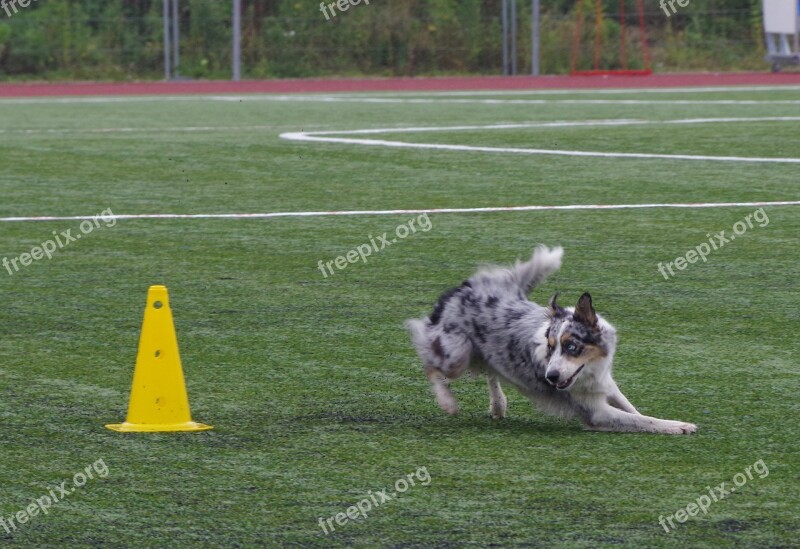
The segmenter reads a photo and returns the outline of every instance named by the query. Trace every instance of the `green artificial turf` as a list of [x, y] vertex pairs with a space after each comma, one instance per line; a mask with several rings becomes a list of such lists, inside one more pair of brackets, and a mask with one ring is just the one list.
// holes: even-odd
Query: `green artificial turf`
[[[12, 274], [0, 268], [0, 516], [9, 518], [101, 458], [109, 474], [86, 485], [0, 538], [8, 547], [792, 547], [798, 540], [798, 309], [797, 265], [800, 218], [798, 206], [766, 207], [769, 219], [666, 281], [656, 270], [757, 210], [751, 206], [713, 209], [657, 209], [430, 214], [431, 226], [325, 278], [317, 267], [418, 216], [412, 215], [222, 219], [121, 219]], [[799, 100], [800, 90], [754, 92], [476, 96], [471, 99], [549, 99], [546, 104], [451, 102], [437, 95], [379, 96], [435, 100], [431, 102], [277, 101], [255, 96], [226, 102], [202, 97], [111, 101], [0, 101], [0, 217], [171, 213], [221, 213], [542, 205], [798, 200], [800, 165], [588, 158], [418, 150], [291, 142], [277, 138], [283, 132], [585, 120], [800, 116]], [[484, 382], [467, 378], [454, 385], [462, 414], [449, 418], [435, 404], [402, 322], [428, 313], [440, 293], [466, 278], [478, 264], [509, 262], [529, 254], [536, 243], [565, 246], [565, 266], [531, 297], [541, 302], [558, 289], [566, 305], [586, 290], [620, 335], [614, 377], [643, 414], [698, 423], [698, 434], [684, 437], [584, 432], [578, 423], [544, 417], [510, 387], [508, 419], [491, 421]], [[484, 146], [709, 155], [800, 157], [796, 121], [529, 129], [378, 135], [377, 139]], [[158, 283], [169, 288], [194, 419], [216, 427], [206, 433], [122, 435], [103, 428], [125, 417], [147, 287]], [[62, 231], [79, 232], [80, 220], [0, 222], [0, 259], [17, 257]], [[762, 459], [768, 470], [667, 534], [657, 520], [673, 514]], [[420, 470], [431, 478], [325, 535], [319, 523]], [[565, 103], [562, 99], [658, 99], [659, 104]], [[669, 103], [686, 100], [759, 100], [749, 105]]]

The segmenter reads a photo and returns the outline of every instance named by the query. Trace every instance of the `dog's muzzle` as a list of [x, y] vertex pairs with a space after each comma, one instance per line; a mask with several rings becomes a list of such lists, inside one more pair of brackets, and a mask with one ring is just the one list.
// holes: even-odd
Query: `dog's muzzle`
[[569, 388], [574, 382], [579, 374], [586, 364], [581, 365], [571, 377], [564, 381], [558, 382], [560, 376], [560, 372], [552, 372], [547, 375], [546, 378], [549, 383], [554, 386], [559, 390], [565, 390]]

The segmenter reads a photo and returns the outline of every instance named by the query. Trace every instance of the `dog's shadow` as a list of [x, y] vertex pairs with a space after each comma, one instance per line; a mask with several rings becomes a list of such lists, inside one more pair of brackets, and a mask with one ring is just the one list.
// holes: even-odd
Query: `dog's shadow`
[[418, 430], [423, 428], [432, 434], [438, 436], [443, 432], [451, 433], [456, 432], [466, 434], [484, 434], [498, 431], [504, 435], [514, 435], [529, 436], [533, 434], [556, 435], [562, 436], [579, 435], [585, 432], [579, 424], [543, 416], [542, 418], [518, 417], [512, 417], [501, 419], [493, 419], [487, 414], [462, 412], [459, 416], [446, 416], [436, 415], [426, 416], [422, 422], [414, 425]]
[[491, 418], [487, 413], [473, 412], [462, 412], [456, 416], [434, 413], [422, 415], [418, 414], [361, 414], [330, 411], [309, 415], [297, 416], [287, 420], [292, 424], [317, 424], [321, 423], [348, 429], [362, 433], [371, 431], [385, 433], [396, 431], [413, 430], [417, 436], [422, 435], [439, 438], [445, 435], [459, 434], [470, 435], [498, 432], [508, 435], [528, 436], [535, 434], [566, 436], [578, 436], [585, 433], [579, 424], [545, 416], [541, 418], [512, 417], [499, 420]]

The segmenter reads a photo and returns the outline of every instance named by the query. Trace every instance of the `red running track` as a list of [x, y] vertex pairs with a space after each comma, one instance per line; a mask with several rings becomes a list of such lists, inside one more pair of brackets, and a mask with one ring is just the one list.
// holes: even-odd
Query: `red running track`
[[0, 97], [97, 96], [184, 94], [312, 93], [398, 91], [440, 91], [576, 89], [643, 88], [782, 85], [800, 85], [800, 73], [765, 73], [717, 73], [661, 74], [646, 76], [553, 76], [409, 78], [365, 79], [309, 79], [244, 81], [240, 82], [222, 81], [137, 82], [103, 83], [89, 82], [75, 83], [60, 83], [0, 84]]

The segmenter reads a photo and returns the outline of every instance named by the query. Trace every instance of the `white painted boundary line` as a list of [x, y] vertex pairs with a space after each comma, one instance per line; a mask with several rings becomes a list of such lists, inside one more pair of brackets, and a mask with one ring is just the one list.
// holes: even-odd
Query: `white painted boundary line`
[[115, 96], [66, 97], [0, 98], [0, 106], [26, 104], [84, 104], [210, 101], [231, 102], [260, 101], [287, 102], [340, 102], [386, 104], [507, 104], [511, 105], [526, 104], [540, 105], [544, 104], [637, 105], [799, 105], [800, 100], [727, 100], [723, 99], [697, 100], [666, 99], [660, 100], [632, 99], [480, 99], [485, 96], [514, 97], [529, 95], [537, 96], [556, 95], [614, 95], [649, 93], [708, 93], [779, 91], [800, 92], [800, 86], [767, 87], [715, 88], [668, 88], [577, 90], [527, 90], [456, 92], [439, 91], [421, 92], [377, 92], [372, 94], [332, 93], [327, 94], [309, 93], [287, 94], [226, 94]]
[[496, 105], [551, 105], [556, 104], [579, 105], [723, 105], [737, 106], [748, 105], [800, 105], [800, 100], [688, 100], [612, 99], [462, 99], [456, 98], [446, 99], [428, 98], [352, 97], [337, 97], [311, 98], [299, 96], [259, 97], [258, 100], [267, 100], [293, 102], [329, 102], [371, 104], [444, 104], [448, 105], [469, 104]]
[[540, 155], [548, 155], [582, 157], [609, 158], [686, 160], [724, 161], [731, 162], [773, 163], [795, 163], [800, 164], [800, 158], [783, 158], [720, 156], [688, 155], [636, 153], [613, 153], [586, 151], [566, 150], [531, 149], [455, 145], [414, 143], [395, 141], [339, 138], [320, 138], [310, 137], [304, 134], [283, 134], [281, 138], [300, 141], [313, 141], [351, 145], [380, 146], [385, 147], [468, 152], [502, 153]]
[[372, 95], [376, 96], [380, 94], [389, 95], [424, 96], [428, 95], [447, 96], [476, 96], [495, 95], [504, 96], [527, 95], [566, 95], [575, 94], [579, 95], [598, 94], [603, 95], [649, 93], [659, 94], [682, 93], [717, 93], [740, 92], [800, 91], [800, 86], [791, 84], [783, 85], [747, 86], [748, 85], [736, 86], [681, 87], [631, 88], [609, 88], [587, 89], [583, 88], [571, 89], [538, 89], [526, 90], [522, 89], [506, 90], [440, 91], [379, 92], [366, 92], [359, 95]]
[[750, 105], [800, 105], [800, 100], [727, 100], [723, 99], [697, 100], [669, 99], [658, 100], [644, 99], [494, 99], [424, 98], [382, 97], [327, 96], [282, 95], [271, 96], [264, 95], [251, 97], [241, 96], [217, 97], [213, 100], [222, 101], [240, 102], [246, 100], [292, 102], [352, 103], [363, 104], [444, 104], [448, 105], [471, 104], [494, 105], [550, 105], [557, 104], [580, 105], [729, 105], [733, 106]]
[[[704, 118], [669, 120], [660, 121], [633, 119], [588, 120], [584, 121], [562, 121], [455, 126], [441, 127], [406, 127], [352, 130], [308, 132], [290, 132], [285, 134], [291, 136], [297, 133], [301, 133], [306, 136], [337, 135], [360, 135], [394, 133], [414, 133], [431, 132], [541, 128], [554, 128], [594, 126], [615, 126], [657, 124], [692, 124], [715, 123], [800, 121], [800, 116], [794, 117], [716, 118]], [[92, 128], [39, 128], [17, 129], [0, 129], [0, 134], [17, 134], [21, 135], [58, 134], [152, 133], [167, 132], [173, 133], [192, 132], [205, 132], [272, 131], [290, 126], [255, 125], [253, 126], [192, 126]]]
[[691, 118], [664, 120], [632, 119], [608, 119], [565, 121], [550, 121], [479, 125], [402, 127], [350, 130], [336, 130], [312, 132], [294, 132], [290, 134], [301, 133], [308, 136], [351, 135], [398, 133], [442, 132], [447, 131], [501, 130], [514, 129], [541, 128], [559, 128], [580, 127], [611, 126], [677, 124], [741, 123], [746, 122], [777, 122], [800, 121], [800, 116], [790, 117], [783, 116], [779, 117], [731, 117], [709, 118]]
[[[583, 204], [565, 205], [541, 205], [494, 207], [414, 209], [324, 211], [288, 212], [199, 214], [114, 214], [113, 219], [118, 220], [168, 219], [259, 219], [305, 217], [368, 216], [421, 214], [455, 214], [511, 212], [610, 210], [661, 209], [694, 209], [748, 207], [800, 206], [800, 201], [790, 201], [739, 202], [717, 203], [661, 203], [590, 205]], [[1, 217], [0, 222], [74, 221], [91, 220], [93, 216], [35, 216], [31, 217]]]
[[196, 126], [174, 127], [137, 127], [99, 128], [41, 128], [19, 129], [0, 129], [0, 134], [16, 134], [27, 135], [50, 134], [80, 134], [84, 133], [88, 134], [101, 133], [128, 133], [193, 132], [229, 131], [233, 132], [244, 131], [273, 131], [287, 126], [274, 126], [262, 125], [260, 126]]
[[731, 123], [752, 122], [775, 122], [800, 121], [800, 117], [757, 117], [753, 118], [691, 118], [659, 121], [655, 120], [624, 120], [569, 121], [475, 126], [455, 126], [411, 128], [389, 128], [340, 131], [306, 132], [290, 132], [281, 134], [280, 138], [292, 141], [315, 142], [382, 147], [452, 151], [566, 156], [581, 157], [646, 159], [691, 160], [730, 162], [775, 163], [793, 163], [800, 164], [800, 158], [719, 156], [701, 155], [665, 154], [584, 151], [572, 150], [494, 147], [396, 141], [331, 137], [333, 135], [351, 135], [453, 131], [462, 131], [556, 127], [573, 127], [645, 125]]

